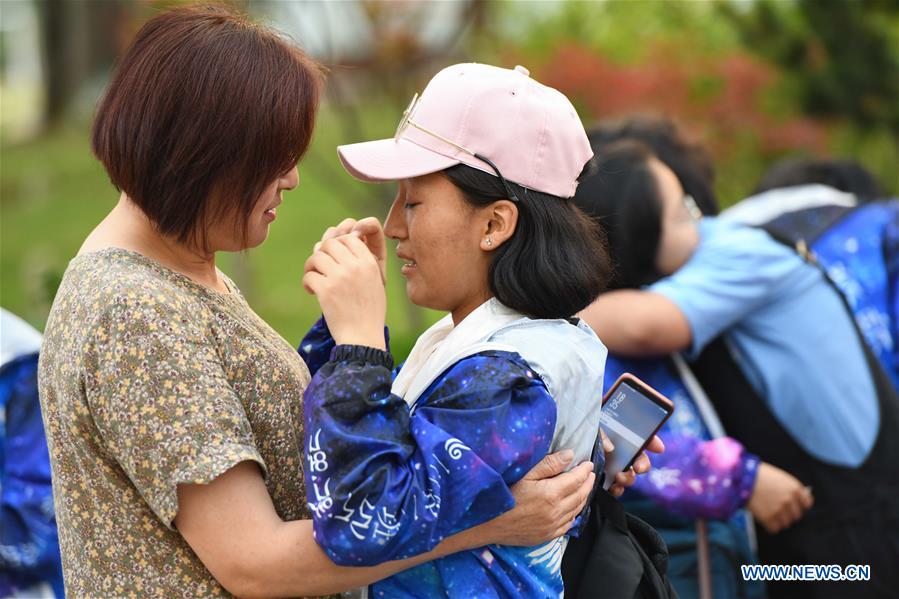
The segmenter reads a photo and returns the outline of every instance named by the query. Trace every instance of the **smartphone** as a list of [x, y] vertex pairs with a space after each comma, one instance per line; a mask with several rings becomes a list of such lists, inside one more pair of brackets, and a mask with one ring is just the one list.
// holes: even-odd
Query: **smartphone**
[[600, 417], [600, 424], [604, 432], [614, 445], [614, 449], [606, 458], [602, 486], [607, 490], [611, 487], [617, 474], [628, 469], [668, 418], [674, 412], [674, 403], [630, 373], [623, 373], [603, 398]]

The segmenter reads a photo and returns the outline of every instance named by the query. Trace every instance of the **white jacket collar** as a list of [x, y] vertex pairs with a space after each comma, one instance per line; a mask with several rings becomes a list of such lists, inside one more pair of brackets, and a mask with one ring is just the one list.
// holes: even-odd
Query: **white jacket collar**
[[499, 344], [491, 344], [486, 341], [498, 330], [516, 321], [527, 317], [505, 306], [495, 298], [491, 298], [482, 304], [462, 320], [458, 325], [454, 326], [451, 315], [447, 315], [428, 329], [419, 337], [392, 386], [392, 392], [401, 397], [411, 406], [435, 379], [450, 366], [464, 357], [490, 349], [514, 351], [511, 347]]

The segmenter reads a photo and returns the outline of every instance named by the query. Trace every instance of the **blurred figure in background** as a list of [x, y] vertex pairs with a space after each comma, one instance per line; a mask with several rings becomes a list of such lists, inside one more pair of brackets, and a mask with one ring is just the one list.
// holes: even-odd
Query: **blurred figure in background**
[[[765, 595], [763, 583], [743, 581], [738, 565], [756, 561], [749, 543], [753, 534], [746, 510], [751, 509], [757, 519], [772, 527], [787, 524], [803, 485], [791, 475], [761, 461], [733, 438], [725, 436], [717, 414], [680, 354], [655, 357], [630, 357], [611, 352], [606, 362], [607, 385], [624, 372], [632, 372], [674, 401], [678, 408], [662, 429], [668, 451], [656, 461], [659, 465], [652, 475], [638, 479], [633, 491], [624, 495], [628, 510], [650, 522], [664, 536], [671, 555], [669, 578], [682, 597], [699, 596], [699, 574], [708, 569], [714, 597], [753, 597]], [[650, 146], [676, 174], [703, 213], [717, 213], [718, 208], [712, 184], [714, 176], [713, 164], [701, 146], [689, 143], [670, 120], [639, 116], [620, 120], [602, 122], [588, 132], [595, 155], [602, 158], [608, 145], [624, 139], [636, 139]], [[615, 215], [616, 227], [607, 219], [601, 221], [607, 233], [616, 272], [610, 288], [637, 288], [650, 281], [645, 274], [648, 264], [654, 263], [660, 235], [658, 224], [646, 214], [653, 211], [654, 198], [634, 187]], [[600, 209], [596, 202], [603, 183], [599, 176], [583, 181], [574, 199], [580, 208], [595, 217]], [[706, 569], [699, 564], [698, 544], [709, 545], [709, 562]], [[706, 526], [697, 527], [697, 519], [709, 520]]]
[[843, 159], [795, 158], [786, 158], [772, 165], [762, 177], [755, 190], [755, 194], [774, 189], [815, 184], [823, 185], [844, 192], [853, 194], [860, 204], [882, 198], [881, 186], [873, 174], [856, 161]]
[[713, 161], [705, 149], [701, 144], [690, 141], [672, 120], [662, 117], [643, 115], [636, 115], [624, 118], [604, 120], [590, 129], [589, 136], [595, 152], [617, 141], [629, 139], [641, 142], [651, 149], [657, 158], [674, 172], [685, 191], [693, 200], [701, 213], [707, 215], [718, 215], [719, 205], [714, 191], [715, 171]]
[[872, 173], [856, 162], [847, 160], [801, 158], [785, 158], [771, 166], [763, 175], [752, 196], [736, 203], [725, 211], [728, 219], [754, 226], [760, 226], [779, 237], [802, 237], [807, 240], [818, 236], [841, 219], [850, 209], [881, 199], [881, 187]]
[[899, 390], [899, 200], [881, 198], [881, 187], [874, 176], [862, 166], [850, 160], [802, 159], [786, 159], [773, 165], [758, 184], [755, 194], [725, 211], [722, 218], [762, 227], [772, 235], [791, 244], [803, 244], [814, 252], [816, 260], [825, 268], [844, 296], [866, 341], [883, 366], [895, 387]]
[[50, 465], [37, 391], [37, 366], [41, 340], [40, 333], [9, 311], [0, 308], [0, 597], [64, 597], [56, 523], [54, 515]]
[[[642, 144], [630, 142], [607, 147], [600, 157], [595, 217], [615, 228], [629, 199], [648, 196], [654, 198], [637, 218], [647, 232], [654, 227], [659, 241], [655, 252], [644, 254], [636, 282], [640, 286], [656, 280], [646, 291], [619, 290], [604, 294], [582, 314], [613, 353], [638, 356], [686, 351], [694, 361], [696, 373], [717, 409], [726, 430], [762, 459], [790, 472], [815, 490], [814, 508], [809, 490], [796, 490], [799, 501], [776, 526], [760, 534], [760, 558], [766, 563], [807, 564], [871, 564], [872, 582], [851, 587], [856, 595], [887, 596], [895, 586], [890, 565], [899, 562], [899, 525], [894, 513], [899, 482], [893, 459], [899, 450], [899, 411], [895, 394], [876, 361], [861, 340], [841, 300], [818, 269], [762, 231], [714, 218], [694, 219], [677, 177]], [[773, 596], [821, 596], [850, 590], [834, 584], [777, 584], [768, 588]], [[809, 508], [803, 519], [783, 530]]]

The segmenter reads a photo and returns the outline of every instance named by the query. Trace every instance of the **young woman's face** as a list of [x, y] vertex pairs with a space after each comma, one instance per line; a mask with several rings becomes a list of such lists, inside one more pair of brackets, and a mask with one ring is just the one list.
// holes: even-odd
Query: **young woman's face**
[[664, 275], [669, 275], [675, 272], [686, 263], [699, 243], [699, 234], [697, 226], [684, 201], [684, 191], [676, 175], [660, 161], [654, 158], [647, 164], [655, 179], [662, 205], [661, 237], [655, 261], [657, 270]]
[[490, 254], [482, 249], [488, 219], [485, 210], [474, 207], [467, 203], [462, 194], [444, 175], [438, 173], [400, 181], [398, 192], [385, 222], [385, 234], [398, 242], [396, 252], [403, 264], [402, 273], [406, 280], [407, 295], [415, 305], [451, 312], [457, 322], [490, 297], [487, 276]]

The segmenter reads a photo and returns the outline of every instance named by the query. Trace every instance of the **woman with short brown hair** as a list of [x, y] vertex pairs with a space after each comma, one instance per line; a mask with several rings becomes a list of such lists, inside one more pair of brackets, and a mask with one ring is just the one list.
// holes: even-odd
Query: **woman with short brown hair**
[[303, 393], [310, 375], [296, 351], [253, 312], [232, 281], [215, 267], [215, 252], [251, 249], [265, 240], [284, 191], [298, 185], [296, 163], [309, 146], [321, 81], [319, 67], [293, 45], [225, 9], [189, 7], [162, 13], [145, 24], [122, 60], [98, 109], [91, 145], [121, 195], [117, 205], [91, 233], [67, 269], [49, 317], [40, 366], [40, 393], [53, 469], [54, 493], [68, 596], [203, 596], [228, 594], [263, 596], [323, 594], [361, 586], [435, 557], [493, 542], [530, 545], [558, 536], [585, 502], [590, 470], [582, 466], [546, 484], [532, 479], [557, 473], [566, 465], [560, 457], [517, 488], [518, 507], [500, 518], [449, 538], [429, 554], [372, 568], [340, 568], [328, 560], [313, 539], [303, 480]]

